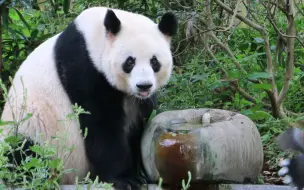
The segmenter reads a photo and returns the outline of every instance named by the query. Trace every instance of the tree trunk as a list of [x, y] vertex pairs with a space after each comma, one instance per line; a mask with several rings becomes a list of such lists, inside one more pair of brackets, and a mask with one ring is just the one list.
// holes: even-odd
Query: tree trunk
[[[2, 11], [3, 7], [1, 5], [0, 7], [0, 80], [2, 79], [3, 63], [2, 48], [2, 13], [3, 13]], [[3, 93], [2, 95], [3, 91], [1, 87], [0, 89], [0, 100], [4, 99], [3, 98]]]
[[0, 7], [0, 77], [1, 79], [1, 75], [3, 67], [3, 63], [2, 50], [2, 7]]

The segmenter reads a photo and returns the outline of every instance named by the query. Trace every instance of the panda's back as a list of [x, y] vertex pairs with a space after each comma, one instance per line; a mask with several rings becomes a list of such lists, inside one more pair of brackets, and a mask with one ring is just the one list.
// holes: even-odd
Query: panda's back
[[[56, 121], [65, 118], [60, 115], [70, 113], [72, 110], [69, 100], [60, 83], [56, 69], [53, 52], [54, 54], [53, 48], [59, 35], [59, 34], [50, 38], [37, 47], [26, 59], [21, 65], [15, 75], [13, 81], [12, 86], [9, 91], [9, 101], [6, 102], [1, 119], [7, 121], [25, 117], [27, 113], [32, 113], [34, 117], [41, 117], [50, 114], [45, 122], [49, 125], [47, 129], [41, 122], [38, 126], [37, 121], [32, 123], [32, 125], [37, 125], [34, 130], [25, 122], [19, 129], [19, 133], [44, 133], [48, 134], [52, 133], [52, 127], [56, 131]], [[26, 100], [26, 110], [22, 112], [19, 110], [25, 102]], [[11, 106], [16, 109], [11, 110]], [[15, 118], [13, 118], [13, 113], [14, 111]], [[23, 115], [19, 114], [23, 113]]]
[[[48, 39], [36, 48], [26, 59], [21, 65], [15, 75], [12, 86], [14, 87], [9, 90], [10, 95], [24, 96], [24, 87], [26, 90], [26, 95], [30, 100], [34, 96], [37, 101], [42, 98], [46, 101], [50, 101], [59, 100], [63, 98], [57, 99], [54, 98], [62, 96], [63, 90], [60, 83], [56, 69], [54, 58], [54, 53], [53, 48], [58, 38], [59, 34], [58, 34]], [[55, 104], [57, 102], [52, 102]]]

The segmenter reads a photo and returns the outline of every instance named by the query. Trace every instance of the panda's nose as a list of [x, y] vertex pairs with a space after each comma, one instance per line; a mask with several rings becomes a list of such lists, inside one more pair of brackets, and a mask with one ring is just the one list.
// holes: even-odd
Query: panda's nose
[[145, 91], [149, 90], [152, 86], [152, 84], [148, 83], [143, 83], [141, 84], [136, 84], [137, 88], [141, 91]]

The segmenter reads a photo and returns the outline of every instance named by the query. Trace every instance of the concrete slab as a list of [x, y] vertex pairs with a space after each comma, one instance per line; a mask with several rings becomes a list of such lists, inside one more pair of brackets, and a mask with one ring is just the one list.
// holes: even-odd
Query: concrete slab
[[297, 189], [289, 186], [287, 186], [281, 185], [283, 186], [275, 185], [245, 185], [237, 184], [234, 184], [230, 185], [220, 185], [220, 186], [219, 190], [295, 190]]
[[[221, 186], [220, 184], [218, 190], [295, 190], [297, 189], [289, 186], [269, 185], [251, 185], [233, 184], [222, 184]], [[77, 189], [77, 187], [77, 186], [71, 185], [65, 185], [60, 187], [62, 187], [62, 190], [73, 190]], [[143, 190], [157, 190], [157, 185], [148, 185], [148, 187], [146, 186], [141, 189]], [[78, 188], [79, 190], [86, 190], [88, 189], [87, 186], [79, 186], [82, 188]], [[93, 188], [97, 190], [102, 190], [104, 189], [98, 188]]]

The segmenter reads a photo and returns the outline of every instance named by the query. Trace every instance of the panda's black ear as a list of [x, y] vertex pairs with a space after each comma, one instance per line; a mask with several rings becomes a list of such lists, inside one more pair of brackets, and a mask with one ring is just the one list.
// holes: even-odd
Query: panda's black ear
[[104, 25], [107, 31], [108, 32], [112, 34], [113, 35], [115, 35], [120, 31], [121, 27], [121, 23], [120, 21], [115, 14], [113, 10], [108, 9], [106, 14], [105, 17], [104, 21]]
[[176, 16], [172, 13], [170, 12], [166, 12], [162, 17], [158, 25], [159, 30], [165, 35], [170, 36], [170, 37], [176, 34], [177, 33], [178, 23]]

